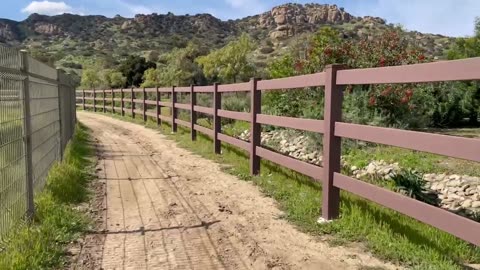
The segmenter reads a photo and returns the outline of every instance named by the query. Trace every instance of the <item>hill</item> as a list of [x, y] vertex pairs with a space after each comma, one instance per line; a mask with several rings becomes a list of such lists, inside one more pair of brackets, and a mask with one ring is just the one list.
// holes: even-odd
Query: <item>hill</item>
[[[364, 36], [371, 36], [382, 31], [396, 27], [381, 18], [368, 16], [364, 17], [356, 17], [335, 5], [309, 4], [286, 4], [274, 8], [270, 11], [258, 15], [236, 20], [223, 21], [209, 14], [186, 15], [162, 14], [137, 15], [133, 18], [96, 16], [84, 16], [69, 14], [54, 16], [48, 16], [33, 14], [22, 22], [0, 19], [0, 42], [12, 46], [26, 48], [43, 60], [68, 69], [81, 69], [82, 65], [89, 64], [95, 59], [102, 59], [109, 65], [116, 65], [118, 60], [132, 54], [142, 55], [153, 58], [176, 47], [183, 47], [193, 39], [208, 48], [218, 48], [247, 31], [259, 44], [259, 48], [255, 54], [255, 59], [259, 65], [280, 54], [293, 42], [316, 31], [322, 26], [329, 25], [340, 30], [344, 38], [356, 38]], [[428, 54], [440, 57], [455, 39], [439, 35], [404, 31], [410, 42], [424, 48]]]

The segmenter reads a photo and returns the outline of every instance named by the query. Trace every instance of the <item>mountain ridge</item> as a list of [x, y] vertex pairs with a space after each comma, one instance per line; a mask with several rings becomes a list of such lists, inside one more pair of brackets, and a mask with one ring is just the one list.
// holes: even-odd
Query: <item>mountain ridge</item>
[[[273, 8], [268, 12], [233, 20], [222, 20], [208, 13], [176, 15], [170, 12], [165, 14], [137, 14], [132, 19], [116, 15], [111, 18], [101, 15], [87, 15], [65, 14], [53, 16], [34, 14], [22, 21], [0, 19], [0, 42], [11, 46], [29, 49], [41, 57], [50, 57], [55, 62], [84, 62], [85, 59], [94, 57], [125, 57], [129, 54], [145, 55], [149, 52], [155, 51], [161, 54], [178, 47], [184, 47], [190, 41], [194, 40], [208, 48], [219, 48], [245, 31], [259, 43], [258, 60], [263, 61], [279, 55], [297, 37], [313, 33], [323, 26], [328, 25], [339, 30], [344, 38], [357, 38], [394, 28], [394, 24], [389, 24], [382, 18], [369, 16], [359, 17], [352, 15], [337, 5], [319, 4], [296, 4], [288, 3]], [[415, 44], [424, 48], [429, 55], [440, 56], [455, 39], [441, 35], [425, 34], [414, 31], [405, 31], [405, 35]]]

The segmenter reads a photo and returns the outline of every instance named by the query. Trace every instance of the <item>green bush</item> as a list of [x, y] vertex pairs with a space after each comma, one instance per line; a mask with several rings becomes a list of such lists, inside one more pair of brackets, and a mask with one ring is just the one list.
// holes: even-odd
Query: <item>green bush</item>
[[242, 112], [248, 112], [250, 109], [250, 99], [246, 94], [242, 93], [235, 93], [237, 94], [229, 95], [223, 95], [222, 100], [222, 107], [224, 110]]

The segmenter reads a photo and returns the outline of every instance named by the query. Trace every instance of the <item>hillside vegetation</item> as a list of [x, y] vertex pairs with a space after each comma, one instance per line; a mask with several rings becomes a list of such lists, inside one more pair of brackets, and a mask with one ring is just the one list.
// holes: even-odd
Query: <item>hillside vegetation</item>
[[[14, 46], [26, 48], [38, 58], [55, 65], [79, 73], [82, 67], [101, 62], [105, 69], [118, 66], [120, 61], [127, 59], [131, 55], [141, 56], [152, 61], [157, 61], [159, 56], [172, 51], [175, 48], [185, 48], [189, 42], [194, 42], [210, 49], [223, 47], [230, 41], [236, 39], [243, 33], [247, 33], [258, 46], [251, 57], [258, 68], [263, 68], [269, 60], [283, 54], [287, 48], [313, 33], [323, 26], [329, 25], [338, 30], [342, 38], [351, 39], [371, 36], [396, 27], [392, 24], [387, 24], [384, 19], [372, 17], [356, 17], [335, 5], [305, 4], [287, 4], [273, 8], [270, 12], [237, 20], [223, 21], [209, 14], [187, 15], [162, 14], [138, 15], [133, 18], [94, 16], [85, 16], [66, 14], [52, 17], [34, 14], [23, 21], [0, 20], [0, 42]], [[427, 55], [442, 56], [444, 51], [449, 48], [454, 39], [445, 36], [404, 31], [403, 33], [410, 43], [425, 49]]]

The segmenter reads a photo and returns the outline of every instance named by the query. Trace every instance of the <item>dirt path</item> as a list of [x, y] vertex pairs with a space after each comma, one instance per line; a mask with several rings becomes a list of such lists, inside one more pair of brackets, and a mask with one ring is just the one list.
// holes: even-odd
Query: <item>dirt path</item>
[[81, 112], [77, 115], [81, 121], [93, 130], [99, 154], [98, 178], [106, 183], [104, 205], [104, 220], [101, 224], [98, 232], [88, 236], [80, 256], [81, 262], [77, 269], [266, 269], [357, 269], [369, 266], [389, 269], [395, 268], [353, 248], [331, 247], [297, 230], [285, 220], [281, 219], [282, 213], [272, 199], [266, 197], [253, 185], [222, 172], [219, 165], [180, 148], [157, 132], [140, 126], [99, 115]]

